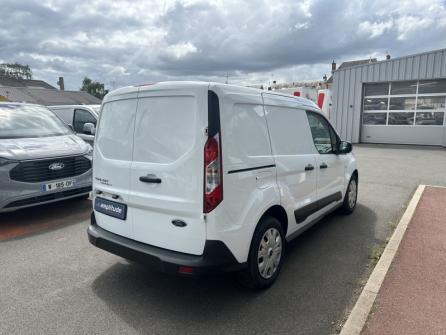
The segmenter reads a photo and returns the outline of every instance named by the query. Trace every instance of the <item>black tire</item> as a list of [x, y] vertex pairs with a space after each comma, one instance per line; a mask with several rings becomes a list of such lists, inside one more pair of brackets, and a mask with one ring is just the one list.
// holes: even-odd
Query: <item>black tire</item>
[[[349, 215], [349, 214], [353, 213], [356, 207], [358, 190], [358, 179], [356, 174], [351, 177], [347, 190], [346, 191], [346, 192], [342, 206], [340, 208], [340, 212], [343, 214]], [[351, 199], [352, 195], [351, 188], [355, 186], [354, 198], [353, 200]]]
[[[239, 282], [244, 286], [255, 289], [265, 289], [270, 287], [274, 283], [278, 276], [283, 263], [286, 242], [283, 229], [278, 219], [270, 216], [267, 216], [261, 219], [254, 233], [251, 243], [248, 259], [248, 266], [244, 271], [239, 273], [238, 276]], [[260, 245], [267, 231], [275, 233], [275, 235], [277, 231], [280, 236], [281, 246], [280, 256], [277, 264], [270, 277], [268, 278], [263, 277], [259, 269], [258, 259], [260, 259], [259, 254]], [[274, 267], [275, 262], [269, 263]], [[278, 242], [277, 235], [274, 241]]]

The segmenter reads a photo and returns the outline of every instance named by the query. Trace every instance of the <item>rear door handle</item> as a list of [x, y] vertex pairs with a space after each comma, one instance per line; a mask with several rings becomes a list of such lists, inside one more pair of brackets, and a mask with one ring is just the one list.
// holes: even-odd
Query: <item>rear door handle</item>
[[309, 163], [306, 167], [305, 165], [305, 171], [309, 171], [314, 170], [314, 166], [310, 164]]
[[322, 163], [320, 166], [320, 169], [324, 169], [328, 168], [328, 165], [326, 163]]
[[141, 176], [140, 178], [139, 176], [139, 180], [142, 182], [149, 183], [157, 183], [157, 184], [161, 183], [161, 179], [156, 177], [148, 176]]

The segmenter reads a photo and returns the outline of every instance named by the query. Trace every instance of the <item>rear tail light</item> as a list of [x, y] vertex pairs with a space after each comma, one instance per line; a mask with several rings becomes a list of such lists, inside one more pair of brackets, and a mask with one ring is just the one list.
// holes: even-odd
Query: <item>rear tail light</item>
[[178, 271], [178, 273], [183, 274], [193, 274], [193, 269], [192, 267], [184, 266], [179, 266]]
[[219, 205], [223, 199], [223, 184], [222, 165], [221, 154], [220, 135], [218, 132], [215, 136], [209, 137], [205, 145], [204, 150], [204, 213], [209, 213]]

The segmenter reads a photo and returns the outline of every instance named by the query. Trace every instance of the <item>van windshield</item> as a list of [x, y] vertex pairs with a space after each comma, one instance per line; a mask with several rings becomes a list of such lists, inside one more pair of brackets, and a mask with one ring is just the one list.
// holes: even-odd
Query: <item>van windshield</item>
[[26, 138], [43, 137], [56, 136], [70, 134], [71, 132], [57, 116], [56, 116], [49, 110], [42, 106], [30, 105], [0, 104], [0, 139]]

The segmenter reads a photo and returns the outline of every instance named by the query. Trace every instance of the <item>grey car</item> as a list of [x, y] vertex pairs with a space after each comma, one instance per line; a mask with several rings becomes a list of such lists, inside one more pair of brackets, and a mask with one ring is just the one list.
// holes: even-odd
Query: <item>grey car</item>
[[88, 197], [92, 184], [92, 147], [77, 136], [54, 114], [45, 107], [37, 105], [6, 102], [8, 103], [0, 103], [0, 212], [8, 211], [31, 206], [77, 197]]

